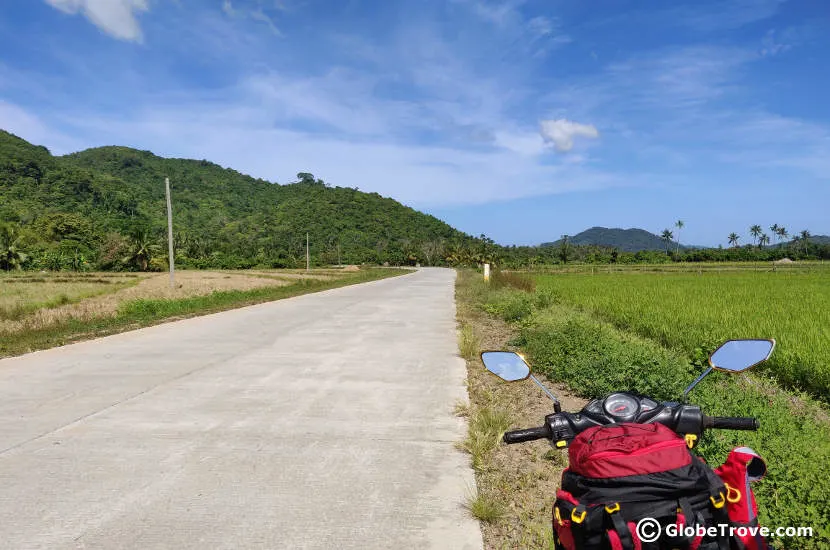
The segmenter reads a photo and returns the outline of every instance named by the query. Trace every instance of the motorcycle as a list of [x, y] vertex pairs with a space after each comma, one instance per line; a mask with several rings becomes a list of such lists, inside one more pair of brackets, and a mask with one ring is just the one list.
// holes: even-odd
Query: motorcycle
[[481, 359], [486, 369], [508, 383], [531, 378], [553, 401], [554, 412], [546, 416], [541, 426], [505, 432], [503, 440], [507, 445], [547, 438], [556, 449], [568, 449], [570, 465], [564, 472], [553, 508], [554, 547], [565, 550], [633, 550], [686, 548], [690, 550], [765, 550], [769, 547], [758, 524], [757, 503], [749, 483], [763, 478], [767, 468], [762, 458], [749, 447], [734, 448], [724, 464], [712, 470], [702, 458], [691, 452], [708, 429], [758, 430], [760, 424], [756, 418], [708, 416], [698, 406], [687, 402], [688, 395], [697, 384], [714, 371], [741, 373], [769, 359], [775, 346], [774, 339], [729, 340], [709, 356], [709, 367], [686, 388], [680, 401], [662, 402], [648, 396], [622, 390], [589, 402], [577, 413], [563, 412], [558, 398], [534, 376], [526, 359], [518, 353], [502, 351], [482, 351]]

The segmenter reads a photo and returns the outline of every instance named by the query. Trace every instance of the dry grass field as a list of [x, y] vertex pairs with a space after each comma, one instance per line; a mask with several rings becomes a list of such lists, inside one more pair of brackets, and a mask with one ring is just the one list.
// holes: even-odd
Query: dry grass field
[[308, 273], [302, 270], [200, 271], [176, 271], [174, 288], [170, 287], [168, 273], [13, 273], [0, 275], [0, 338], [33, 331], [40, 331], [71, 321], [85, 322], [116, 317], [123, 305], [138, 300], [175, 300], [210, 295], [215, 292], [236, 291], [246, 292], [258, 289], [291, 286], [305, 281], [334, 282], [355, 276], [355, 271], [342, 269], [318, 269]]

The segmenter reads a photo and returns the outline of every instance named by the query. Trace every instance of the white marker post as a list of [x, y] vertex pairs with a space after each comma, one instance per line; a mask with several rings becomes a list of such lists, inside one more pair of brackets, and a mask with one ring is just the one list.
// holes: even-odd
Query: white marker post
[[165, 178], [166, 195], [168, 222], [168, 238], [169, 260], [170, 282], [170, 287], [175, 289], [174, 266], [174, 250], [173, 239], [172, 216], [170, 185], [169, 178]]
[[483, 266], [484, 272], [484, 280], [489, 282], [490, 276], [490, 264], [486, 262]]

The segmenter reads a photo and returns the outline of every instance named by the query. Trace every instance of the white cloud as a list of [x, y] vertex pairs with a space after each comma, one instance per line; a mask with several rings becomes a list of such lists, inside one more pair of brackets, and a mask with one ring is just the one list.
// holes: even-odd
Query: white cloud
[[555, 149], [560, 152], [565, 152], [570, 151], [573, 147], [575, 137], [581, 137], [595, 139], [599, 137], [599, 132], [593, 125], [583, 124], [570, 121], [566, 119], [558, 119], [554, 120], [543, 120], [540, 124], [540, 132], [546, 143], [552, 143]]
[[102, 30], [116, 38], [129, 41], [141, 41], [142, 33], [137, 18], [137, 13], [149, 10], [147, 0], [44, 0], [50, 5], [66, 13], [72, 14], [81, 13]]

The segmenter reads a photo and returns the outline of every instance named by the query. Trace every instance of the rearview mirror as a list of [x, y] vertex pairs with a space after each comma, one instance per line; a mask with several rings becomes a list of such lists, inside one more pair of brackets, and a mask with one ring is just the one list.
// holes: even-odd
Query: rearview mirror
[[719, 370], [733, 372], [740, 372], [753, 367], [767, 360], [770, 356], [775, 346], [775, 340], [759, 339], [747, 339], [745, 340], [730, 340], [721, 345], [709, 358], [709, 362], [712, 367]]
[[531, 369], [524, 359], [518, 354], [513, 352], [497, 351], [487, 351], [481, 353], [481, 359], [486, 369], [503, 380], [510, 382], [522, 380], [529, 378]]

